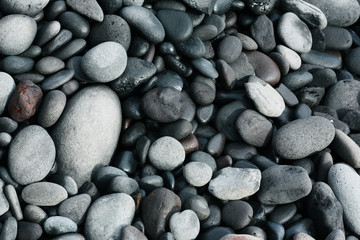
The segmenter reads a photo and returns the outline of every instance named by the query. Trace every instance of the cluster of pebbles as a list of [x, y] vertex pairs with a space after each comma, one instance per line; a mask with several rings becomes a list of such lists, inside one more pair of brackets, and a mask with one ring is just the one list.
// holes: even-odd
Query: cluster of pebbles
[[0, 0], [0, 222], [0, 240], [32, 240], [43, 239], [66, 240], [188, 240], [192, 239], [207, 240], [308, 240], [315, 239], [338, 240], [355, 240], [360, 238], [360, 80], [360, 26], [358, 22], [360, 8], [358, 0], [81, 0]]

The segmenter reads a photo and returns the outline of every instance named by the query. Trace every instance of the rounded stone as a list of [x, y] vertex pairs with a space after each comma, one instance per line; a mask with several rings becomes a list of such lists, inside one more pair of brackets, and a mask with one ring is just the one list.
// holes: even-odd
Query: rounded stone
[[113, 178], [112, 179], [109, 183], [109, 189], [111, 192], [118, 193], [125, 193], [130, 195], [135, 193], [139, 189], [139, 185], [137, 181], [133, 179], [126, 176], [117, 176]]
[[314, 116], [296, 120], [289, 123], [280, 128], [274, 135], [272, 142], [275, 152], [281, 157], [287, 159], [299, 159], [303, 158], [320, 151], [328, 146], [333, 140], [335, 136], [335, 128], [333, 124], [328, 120], [322, 117]]
[[25, 185], [39, 181], [40, 181], [46, 177], [50, 171], [55, 161], [55, 146], [52, 139], [45, 129], [36, 125], [31, 125], [21, 130], [14, 138], [9, 148], [8, 165], [11, 176], [18, 184]]
[[351, 166], [355, 168], [359, 168], [360, 166], [360, 147], [346, 134], [340, 130], [339, 129], [335, 129], [335, 137], [331, 145], [331, 146], [333, 150], [343, 161], [347, 163]]
[[37, 183], [32, 183], [26, 186], [22, 191], [21, 196], [22, 198], [26, 203], [35, 205], [40, 206], [53, 206], [57, 205], [67, 198], [68, 196], [66, 189], [59, 185], [54, 183], [46, 182], [35, 182]]
[[61, 91], [57, 90], [53, 90], [46, 95], [42, 104], [42, 106], [38, 115], [38, 121], [41, 126], [45, 128], [49, 127], [55, 124], [56, 122], [60, 117], [66, 105], [66, 100], [67, 102], [66, 95]]
[[91, 197], [87, 194], [80, 194], [75, 196], [74, 196], [63, 201], [59, 206], [57, 211], [59, 216], [67, 217], [73, 221], [77, 224], [82, 224], [86, 216], [87, 211], [91, 203]]
[[205, 185], [211, 180], [212, 174], [212, 170], [210, 166], [208, 164], [200, 162], [190, 162], [185, 165], [185, 166], [183, 170], [183, 174], [186, 180], [193, 186], [197, 187], [201, 187]]
[[56, 73], [56, 72], [61, 70], [65, 68], [65, 63], [61, 60], [58, 58], [51, 56], [46, 56], [48, 57], [41, 58], [36, 64], [36, 70], [41, 74], [46, 74], [44, 75], [51, 74]]
[[171, 137], [166, 136], [158, 139], [152, 143], [149, 149], [148, 156], [150, 161], [157, 169], [162, 170], [166, 170], [171, 171], [183, 163], [185, 159], [185, 151], [183, 147], [179, 141]]
[[165, 37], [165, 32], [164, 28], [158, 18], [149, 10], [143, 7], [137, 6], [129, 6], [122, 8], [120, 12], [120, 16], [124, 18], [128, 23], [132, 27], [142, 34], [146, 39], [155, 44], [163, 41]]
[[262, 177], [260, 170], [256, 169], [246, 168], [237, 168], [227, 167], [218, 171], [215, 178], [212, 179], [209, 184], [208, 189], [210, 193], [219, 199], [224, 200], [238, 200], [252, 195], [258, 191], [260, 187], [260, 182]]
[[25, 15], [17, 14], [12, 14], [1, 18], [0, 23], [0, 37], [1, 41], [0, 52], [1, 54], [10, 55], [17, 55], [23, 52], [30, 47], [36, 35], [37, 31], [37, 27], [36, 23], [34, 19]]
[[234, 201], [230, 201], [226, 203], [222, 209], [221, 214], [221, 218], [224, 223], [228, 226], [229, 226], [235, 230], [239, 230], [243, 228], [249, 224], [253, 216], [253, 209], [250, 204], [244, 201], [238, 200]]
[[65, 12], [60, 14], [58, 18], [59, 21], [62, 27], [71, 31], [74, 37], [79, 38], [85, 38], [89, 35], [90, 29], [90, 25], [87, 19], [77, 13], [71, 11], [67, 11]]
[[108, 165], [116, 148], [120, 134], [122, 117], [120, 101], [115, 93], [109, 88], [105, 86], [93, 85], [83, 89], [73, 96], [67, 104], [64, 111], [52, 130], [52, 134], [57, 150], [57, 155], [56, 160], [58, 164], [58, 173], [73, 177], [80, 187], [86, 181], [90, 180], [91, 174], [103, 165]]
[[18, 56], [7, 56], [1, 60], [1, 68], [6, 72], [13, 75], [18, 74], [22, 74], [31, 71], [34, 65], [34, 60], [30, 58], [26, 57]]
[[96, 0], [79, 1], [75, 0], [66, 0], [66, 4], [76, 11], [77, 12], [93, 20], [100, 22], [102, 22], [104, 18], [104, 14], [101, 7], [100, 6]]
[[0, 0], [0, 5], [3, 11], [7, 13], [26, 14], [24, 15], [32, 16], [32, 17], [41, 12], [49, 2], [49, 0], [34, 0], [26, 2], [19, 0], [2, 0], [1, 2]]
[[242, 44], [241, 40], [237, 37], [233, 36], [228, 36], [221, 40], [221, 41], [218, 46], [217, 50], [217, 54], [218, 58], [222, 59], [228, 63], [232, 63], [233, 62], [240, 57], [240, 55], [242, 51]]
[[263, 147], [267, 145], [272, 137], [272, 132], [273, 128], [272, 123], [268, 120], [262, 115], [255, 111], [250, 109], [248, 109], [240, 114], [236, 122], [236, 127], [240, 135], [245, 142], [253, 146], [259, 147]]
[[70, 219], [66, 217], [58, 216], [53, 216], [46, 219], [46, 221], [44, 223], [44, 230], [47, 234], [52, 235], [58, 235], [67, 233], [76, 232], [77, 230], [77, 226], [75, 222], [74, 222]]
[[183, 114], [185, 110], [185, 97], [183, 93], [173, 88], [167, 88], [155, 88], [149, 91], [142, 97], [141, 108], [145, 114], [150, 118], [156, 121], [161, 122], [172, 122], [178, 120]]
[[15, 82], [12, 77], [8, 74], [4, 72], [0, 72], [0, 115], [2, 114], [5, 109], [8, 102], [10, 98], [16, 87]]
[[85, 233], [86, 239], [92, 240], [105, 239], [120, 239], [121, 235], [121, 230], [125, 225], [130, 225], [133, 219], [135, 212], [135, 204], [133, 199], [128, 195], [124, 193], [116, 193], [103, 196], [95, 201], [90, 207], [86, 218], [85, 225]]
[[288, 13], [283, 14], [280, 19], [278, 25], [278, 34], [280, 39], [290, 48], [297, 52], [302, 53], [306, 53], [310, 51], [312, 46], [312, 36], [310, 31], [308, 27], [304, 22], [300, 20], [298, 16], [291, 12], [286, 12]]
[[173, 233], [175, 239], [181, 240], [196, 239], [200, 231], [200, 223], [198, 218], [196, 214], [191, 210], [185, 210], [179, 213], [175, 213], [171, 216], [169, 224], [171, 232]]
[[262, 177], [260, 189], [257, 194], [258, 199], [261, 203], [266, 204], [284, 204], [294, 202], [308, 195], [312, 188], [312, 184], [310, 179], [305, 169], [301, 167], [296, 166], [282, 165], [276, 165], [268, 168], [262, 172]]
[[348, 165], [343, 163], [338, 163], [331, 167], [328, 174], [328, 183], [335, 194], [337, 198], [343, 207], [344, 213], [344, 217], [345, 225], [348, 229], [357, 234], [360, 234], [360, 226], [357, 224], [360, 220], [360, 209], [357, 203], [360, 199], [360, 195], [359, 186], [360, 178], [356, 171]]
[[109, 82], [121, 76], [121, 75], [125, 70], [127, 63], [127, 54], [124, 48], [121, 44], [114, 42], [105, 42], [98, 45], [91, 49], [82, 57], [81, 62], [81, 67], [85, 74], [92, 80], [96, 82]]

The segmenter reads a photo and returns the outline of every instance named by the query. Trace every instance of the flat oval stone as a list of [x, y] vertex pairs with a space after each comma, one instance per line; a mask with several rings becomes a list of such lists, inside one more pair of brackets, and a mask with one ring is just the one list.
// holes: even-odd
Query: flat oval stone
[[242, 43], [240, 39], [234, 36], [228, 36], [221, 40], [221, 41], [218, 46], [217, 50], [217, 54], [218, 58], [223, 59], [226, 63], [231, 63], [235, 61], [239, 58], [242, 51]]
[[255, 77], [251, 77], [247, 83], [245, 83], [245, 88], [248, 95], [254, 103], [258, 111], [264, 115], [270, 117], [278, 117], [282, 114], [285, 109], [285, 103], [283, 99], [279, 93], [270, 85], [262, 80]]
[[[274, 85], [278, 83], [280, 80], [281, 75], [280, 72], [279, 68], [277, 65], [270, 57], [263, 53], [258, 51], [251, 51], [246, 53], [247, 58], [252, 67], [255, 72], [255, 75], [264, 81], [270, 84], [270, 85]], [[250, 75], [254, 75], [252, 74], [247, 74]], [[236, 73], [236, 69], [234, 69], [235, 71]], [[232, 65], [231, 66], [234, 68]]]
[[160, 237], [165, 232], [165, 228], [169, 222], [171, 216], [175, 213], [180, 211], [181, 207], [181, 201], [179, 197], [173, 192], [165, 188], [158, 188], [149, 194], [143, 201], [141, 212], [143, 221], [145, 226], [146, 232], [150, 238], [156, 239]]
[[240, 135], [245, 142], [251, 145], [258, 147], [263, 147], [267, 145], [270, 141], [272, 137], [272, 132], [273, 128], [272, 123], [268, 120], [262, 115], [255, 111], [250, 109], [248, 109], [241, 113], [236, 121], [236, 127]]
[[249, 224], [253, 216], [253, 209], [250, 204], [244, 201], [238, 200], [234, 201], [228, 201], [224, 206], [222, 209], [221, 214], [221, 218], [224, 223], [228, 226], [235, 230], [239, 230], [242, 229]]
[[2, 8], [4, 12], [9, 13], [23, 14], [26, 15], [30, 16], [34, 16], [43, 10], [45, 7], [49, 2], [49, 0], [38, 0], [27, 2], [27, 3], [20, 0], [14, 0], [16, 1], [8, 0], [2, 0], [0, 3]]
[[148, 156], [150, 161], [157, 169], [162, 170], [166, 170], [171, 171], [183, 163], [185, 159], [185, 151], [180, 142], [175, 139], [171, 137], [166, 136], [160, 138], [153, 142], [149, 149]]
[[218, 77], [218, 73], [217, 71], [211, 63], [211, 62], [204, 58], [199, 58], [191, 61], [192, 64], [196, 70], [197, 70], [206, 77], [212, 78], [214, 79]]
[[327, 19], [329, 25], [342, 27], [346, 27], [351, 25], [355, 23], [358, 19], [360, 14], [360, 7], [358, 2], [354, 0], [347, 0], [339, 2], [335, 0], [330, 1], [322, 0], [305, 0], [307, 2], [314, 5], [320, 9], [325, 15]]
[[328, 175], [328, 183], [338, 199], [342, 206], [344, 211], [344, 217], [345, 225], [348, 229], [357, 234], [360, 234], [360, 226], [357, 224], [360, 220], [360, 207], [356, 204], [360, 198], [359, 184], [360, 178], [356, 171], [348, 165], [343, 163], [338, 163], [330, 168]]
[[203, 57], [205, 55], [206, 49], [204, 44], [201, 39], [194, 35], [191, 35], [186, 41], [179, 43], [175, 44], [175, 46], [179, 53], [187, 57], [192, 58], [194, 59]]
[[296, 120], [289, 123], [280, 128], [274, 135], [272, 142], [274, 150], [280, 157], [288, 159], [300, 159], [308, 156], [321, 150], [325, 148], [333, 141], [335, 134], [335, 129], [332, 123], [328, 120], [321, 117], [314, 116], [310, 117]]
[[326, 17], [324, 13], [319, 8], [312, 4], [311, 5], [311, 1], [297, 0], [286, 0], [282, 2], [282, 5], [287, 11], [295, 13], [298, 16], [311, 27], [313, 28], [317, 28], [321, 30], [322, 30], [326, 27], [328, 22]]
[[67, 233], [76, 232], [77, 230], [77, 226], [75, 222], [74, 222], [70, 219], [66, 217], [60, 216], [53, 216], [46, 219], [46, 221], [44, 223], [44, 230], [47, 234], [52, 235], [58, 235]]
[[306, 196], [311, 192], [312, 186], [311, 181], [305, 169], [301, 167], [295, 166], [281, 165], [278, 165], [268, 168], [262, 172], [262, 177], [260, 189], [257, 195], [260, 202], [264, 204], [284, 204], [294, 202]]
[[95, 201], [90, 207], [86, 218], [85, 225], [85, 233], [86, 239], [92, 240], [103, 239], [120, 239], [121, 235], [121, 230], [125, 225], [130, 225], [134, 217], [135, 211], [135, 203], [133, 199], [128, 195], [124, 193], [115, 193], [113, 194], [105, 195]]
[[1, 67], [3, 70], [4, 71], [10, 74], [20, 74], [28, 72], [33, 68], [34, 64], [34, 60], [33, 60], [30, 58], [18, 56], [7, 56], [1, 60]]
[[35, 182], [37, 183], [32, 183], [26, 186], [22, 191], [21, 196], [22, 198], [26, 203], [35, 205], [40, 206], [54, 206], [58, 204], [64, 200], [67, 199], [68, 195], [66, 189], [59, 185], [54, 183], [46, 182]]
[[217, 198], [223, 200], [238, 200], [252, 195], [258, 191], [260, 187], [261, 176], [261, 172], [257, 169], [243, 168], [236, 168], [228, 167], [222, 169], [217, 172], [216, 177], [211, 180], [208, 187], [209, 192]]
[[145, 8], [137, 6], [129, 6], [121, 9], [120, 16], [124, 18], [128, 23], [131, 26], [139, 31], [146, 39], [155, 44], [163, 41], [165, 37], [165, 32], [164, 28], [158, 18], [149, 10]]
[[55, 161], [55, 145], [49, 134], [41, 127], [34, 124], [23, 129], [16, 135], [11, 144], [9, 149], [8, 164], [10, 173], [13, 179], [18, 183], [22, 185], [26, 185], [35, 182], [40, 181], [46, 177], [50, 171]]
[[65, 63], [61, 60], [58, 58], [51, 56], [46, 56], [48, 57], [41, 58], [36, 64], [36, 70], [41, 74], [52, 74], [64, 68], [65, 68]]
[[186, 12], [177, 10], [165, 9], [167, 10], [161, 10], [157, 12], [157, 16], [160, 21], [164, 27], [166, 36], [170, 41], [174, 43], [183, 42], [187, 40], [191, 35], [193, 31], [193, 27], [192, 22], [190, 18]]
[[73, 39], [67, 43], [59, 49], [54, 52], [53, 55], [53, 56], [58, 58], [62, 60], [65, 60], [72, 57], [72, 56], [80, 54], [85, 48], [87, 44], [85, 40], [83, 39]]
[[2, 114], [5, 109], [8, 102], [10, 98], [16, 87], [15, 82], [12, 77], [8, 74], [4, 72], [0, 72], [0, 115]]
[[93, 20], [100, 22], [102, 22], [104, 18], [104, 14], [101, 7], [100, 6], [97, 2], [96, 0], [81, 1], [73, 0], [66, 0], [66, 4], [79, 13]]
[[90, 180], [92, 172], [102, 165], [108, 165], [115, 150], [119, 138], [121, 126], [121, 118], [122, 120], [120, 101], [114, 92], [109, 88], [105, 86], [94, 85], [84, 88], [71, 98], [60, 118], [55, 125], [51, 134], [57, 148], [57, 153], [58, 173], [72, 176], [80, 187], [85, 181]]
[[326, 49], [333, 50], [346, 50], [350, 48], [352, 46], [353, 42], [352, 37], [350, 33], [347, 29], [339, 27], [332, 26], [328, 26], [323, 30], [325, 37]]
[[42, 51], [42, 55], [45, 56], [50, 55], [57, 50], [64, 46], [71, 40], [73, 36], [71, 32], [70, 31], [66, 29], [63, 29], [43, 47]]
[[183, 93], [173, 88], [154, 88], [146, 93], [142, 98], [141, 108], [144, 113], [150, 118], [156, 121], [161, 122], [172, 122], [177, 120], [181, 117], [184, 112], [185, 104], [185, 98]]
[[301, 88], [307, 85], [312, 82], [313, 78], [313, 75], [310, 73], [308, 72], [296, 71], [288, 74], [281, 79], [281, 82], [288, 88], [293, 91]]
[[300, 55], [303, 62], [305, 63], [312, 64], [327, 68], [336, 69], [340, 67], [342, 63], [342, 59], [341, 58], [325, 52], [321, 52], [313, 50], [311, 50], [311, 51], [307, 53], [303, 53]]
[[77, 13], [71, 11], [67, 11], [59, 15], [58, 19], [62, 27], [67, 29], [71, 31], [72, 32], [74, 37], [79, 38], [85, 38], [89, 35], [90, 29], [90, 25], [88, 21], [83, 17]]
[[350, 137], [340, 130], [336, 128], [335, 133], [335, 137], [331, 145], [334, 152], [334, 153], [338, 154], [343, 161], [347, 163], [351, 166], [355, 168], [359, 168], [360, 166], [360, 148]]
[[128, 50], [130, 45], [131, 40], [131, 33], [129, 25], [124, 19], [116, 15], [110, 14], [105, 16], [103, 22], [97, 23], [92, 25], [89, 37], [89, 42], [91, 46], [97, 45], [103, 42], [111, 41], [116, 42], [122, 45], [126, 51]]
[[44, 91], [54, 90], [55, 89], [66, 83], [71, 80], [75, 73], [74, 70], [62, 70], [48, 77], [42, 82], [41, 87]]
[[114, 42], [105, 42], [98, 45], [91, 49], [82, 57], [81, 62], [81, 67], [85, 74], [91, 79], [96, 82], [109, 82], [121, 76], [121, 75], [125, 70], [127, 63], [127, 54], [124, 48], [121, 44]]
[[17, 55], [23, 52], [30, 47], [35, 37], [37, 31], [37, 27], [36, 23], [34, 19], [25, 15], [17, 14], [12, 14], [1, 18], [0, 23], [0, 37], [1, 41], [0, 52], [1, 54], [10, 55]]
[[278, 34], [280, 39], [290, 48], [297, 52], [302, 53], [306, 53], [311, 50], [312, 42], [312, 38], [311, 33], [308, 27], [304, 22], [300, 20], [298, 16], [291, 12], [286, 12], [288, 13], [283, 14], [279, 21], [278, 26]]
[[57, 21], [50, 21], [46, 23], [38, 30], [34, 43], [35, 44], [39, 46], [42, 46], [48, 42], [53, 38], [60, 32], [61, 28], [61, 24]]
[[66, 104], [66, 97], [64, 93], [58, 90], [53, 90], [46, 95], [43, 103], [42, 104], [38, 117], [38, 121], [41, 126], [47, 128], [45, 127], [50, 127], [56, 123], [64, 109]]

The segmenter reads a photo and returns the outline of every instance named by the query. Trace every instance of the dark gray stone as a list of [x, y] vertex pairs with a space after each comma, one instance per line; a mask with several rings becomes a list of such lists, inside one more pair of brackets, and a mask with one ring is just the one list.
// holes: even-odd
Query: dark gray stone
[[48, 91], [53, 90], [57, 88], [71, 80], [74, 75], [74, 70], [62, 70], [48, 77], [42, 82], [41, 87], [43, 91]]
[[306, 157], [323, 149], [329, 145], [334, 138], [335, 134], [335, 128], [332, 123], [328, 120], [321, 117], [314, 116], [306, 118], [299, 119], [287, 124], [278, 130], [275, 134], [272, 141], [273, 146], [276, 153], [281, 157], [288, 159], [298, 159]]
[[353, 42], [352, 37], [350, 33], [347, 29], [339, 27], [332, 26], [328, 26], [323, 30], [325, 37], [326, 49], [333, 50], [345, 50], [349, 49], [352, 45]]
[[284, 204], [294, 202], [306, 196], [311, 192], [312, 186], [311, 181], [305, 169], [301, 167], [285, 165], [279, 165], [268, 168], [262, 172], [262, 176], [260, 189], [257, 194], [258, 199], [261, 203], [266, 204]]
[[300, 55], [303, 62], [305, 63], [317, 65], [321, 67], [329, 68], [332, 69], [336, 69], [340, 67], [341, 63], [341, 58], [338, 57], [325, 52], [321, 52], [313, 50], [311, 50], [311, 51], [307, 53], [303, 53]]
[[297, 208], [295, 204], [294, 203], [290, 203], [290, 204], [279, 205], [275, 207], [275, 208], [270, 214], [268, 218], [269, 221], [284, 225], [285, 224], [296, 214], [297, 210]]
[[179, 43], [175, 44], [175, 46], [179, 53], [185, 56], [193, 59], [200, 58], [204, 56], [206, 51], [205, 46], [201, 39], [198, 37], [194, 35], [191, 35], [186, 41]]
[[313, 76], [312, 74], [308, 72], [303, 72], [297, 71], [288, 74], [281, 79], [282, 84], [283, 84], [291, 90], [293, 91], [301, 88], [307, 85], [312, 82], [313, 78]]
[[34, 64], [34, 60], [33, 60], [30, 58], [18, 56], [7, 56], [1, 60], [1, 66], [2, 70], [10, 74], [20, 74], [28, 72], [33, 68]]
[[228, 36], [221, 40], [221, 41], [218, 46], [217, 50], [217, 54], [218, 58], [222, 59], [229, 64], [234, 62], [239, 58], [242, 51], [242, 44], [240, 39], [234, 36]]
[[59, 15], [58, 20], [63, 28], [65, 28], [71, 31], [74, 37], [79, 38], [85, 38], [89, 35], [90, 31], [90, 25], [88, 21], [83, 17], [77, 13], [71, 11], [67, 11]]
[[230, 201], [226, 203], [222, 209], [221, 214], [221, 218], [224, 223], [228, 226], [235, 230], [239, 230], [243, 228], [249, 224], [253, 216], [253, 210], [250, 204], [244, 201], [238, 200], [234, 201]]
[[[50, 21], [46, 23], [38, 30], [34, 43], [35, 44], [39, 46], [42, 46], [48, 42], [53, 38], [60, 32], [61, 28], [61, 24], [57, 21]], [[60, 1], [58, 2], [62, 2], [64, 1]]]
[[69, 30], [65, 29], [63, 29], [53, 38], [43, 47], [42, 51], [42, 55], [45, 56], [51, 55], [54, 52], [67, 44], [71, 40], [73, 35], [72, 34]]
[[275, 39], [274, 28], [272, 21], [265, 15], [261, 15], [256, 18], [256, 19], [252, 24], [250, 28], [251, 34], [253, 38], [256, 42], [260, 49], [264, 52], [269, 52], [275, 49], [276, 45]]
[[65, 68], [65, 64], [61, 59], [51, 56], [46, 56], [48, 57], [41, 58], [36, 64], [36, 70], [41, 74], [46, 74], [44, 75], [56, 73], [64, 68]]
[[62, 47], [54, 52], [53, 55], [54, 56], [62, 60], [65, 60], [72, 57], [72, 56], [80, 54], [85, 48], [87, 44], [85, 40], [83, 39], [74, 39], [72, 40]]

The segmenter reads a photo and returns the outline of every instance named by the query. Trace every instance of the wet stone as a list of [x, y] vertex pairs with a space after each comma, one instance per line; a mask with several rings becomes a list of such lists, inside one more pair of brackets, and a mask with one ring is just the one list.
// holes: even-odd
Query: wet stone
[[90, 25], [87, 19], [83, 17], [79, 14], [75, 12], [69, 11], [67, 11], [59, 15], [58, 19], [62, 27], [67, 29], [70, 30], [75, 38], [85, 38], [89, 35], [90, 31]]
[[242, 44], [240, 39], [234, 36], [226, 36], [219, 44], [217, 50], [217, 54], [218, 58], [222, 59], [226, 62], [228, 63], [232, 63], [238, 59], [239, 58], [242, 51]]
[[252, 24], [250, 28], [251, 33], [253, 38], [256, 42], [261, 50], [264, 52], [269, 52], [273, 50], [276, 46], [274, 31], [273, 23], [271, 21], [266, 15], [261, 15], [256, 18], [256, 19]]

